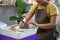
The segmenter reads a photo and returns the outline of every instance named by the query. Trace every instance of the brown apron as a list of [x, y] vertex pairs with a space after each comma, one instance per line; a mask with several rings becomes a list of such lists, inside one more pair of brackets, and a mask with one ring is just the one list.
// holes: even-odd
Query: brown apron
[[[37, 40], [55, 40], [55, 37], [53, 36], [55, 27], [54, 29], [46, 29], [38, 28], [37, 33]], [[47, 15], [46, 11], [43, 9], [36, 9], [35, 14], [35, 21], [39, 24], [45, 24], [50, 22], [50, 19]]]

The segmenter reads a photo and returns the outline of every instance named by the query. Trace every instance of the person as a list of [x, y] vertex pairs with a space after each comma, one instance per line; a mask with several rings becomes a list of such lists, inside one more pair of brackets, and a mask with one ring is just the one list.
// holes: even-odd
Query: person
[[[33, 4], [29, 11], [27, 15], [19, 24], [20, 27], [23, 27], [25, 23], [26, 24], [32, 24], [36, 26], [37, 28], [38, 26], [37, 35], [37, 39], [35, 40], [56, 40], [55, 36], [54, 35], [55, 30], [56, 26], [56, 19], [58, 11], [57, 13], [57, 6], [53, 3], [49, 1], [51, 0], [35, 0], [37, 4]], [[32, 17], [35, 13], [35, 20], [34, 20], [30, 22], [29, 21]]]

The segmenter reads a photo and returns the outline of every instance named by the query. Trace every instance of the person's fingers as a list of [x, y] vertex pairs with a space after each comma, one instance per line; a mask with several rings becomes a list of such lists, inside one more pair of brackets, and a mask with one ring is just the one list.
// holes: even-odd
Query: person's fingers
[[25, 24], [21, 21], [18, 25], [21, 27], [25, 26], [23, 25]]
[[13, 31], [16, 29], [14, 28], [18, 26], [18, 24], [14, 24], [9, 26], [11, 27], [9, 29]]
[[36, 21], [33, 21], [33, 23], [36, 23]]
[[26, 23], [28, 24], [32, 24], [32, 22], [28, 22], [30, 23]]
[[14, 25], [10, 25], [10, 27], [15, 27], [19, 25], [17, 24], [12, 24]]

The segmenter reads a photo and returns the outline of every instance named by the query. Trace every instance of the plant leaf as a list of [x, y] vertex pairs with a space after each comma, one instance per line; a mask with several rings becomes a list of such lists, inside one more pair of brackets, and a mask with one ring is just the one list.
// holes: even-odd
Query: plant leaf
[[9, 19], [12, 21], [15, 21], [19, 18], [15, 16], [11, 16]]

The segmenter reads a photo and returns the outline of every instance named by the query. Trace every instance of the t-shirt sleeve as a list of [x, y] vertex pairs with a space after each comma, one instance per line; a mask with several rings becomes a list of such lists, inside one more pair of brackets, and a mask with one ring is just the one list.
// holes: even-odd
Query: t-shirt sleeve
[[37, 6], [37, 4], [33, 4], [29, 11], [29, 12], [34, 13], [35, 10]]
[[56, 14], [57, 16], [58, 12], [58, 9], [56, 5], [51, 5], [50, 8], [50, 16], [51, 16]]

